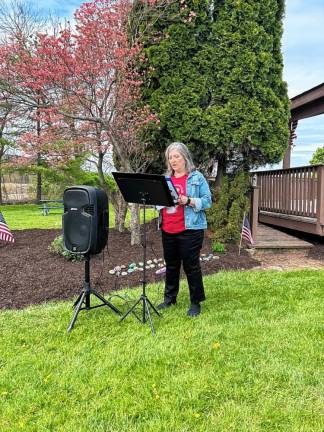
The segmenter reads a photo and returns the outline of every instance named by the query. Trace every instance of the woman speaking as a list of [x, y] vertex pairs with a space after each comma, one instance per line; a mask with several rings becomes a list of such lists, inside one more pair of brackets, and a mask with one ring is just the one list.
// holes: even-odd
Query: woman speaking
[[205, 300], [205, 296], [200, 263], [200, 253], [207, 224], [205, 210], [211, 206], [211, 193], [207, 182], [203, 175], [195, 169], [190, 152], [184, 144], [179, 142], [174, 142], [168, 146], [165, 153], [167, 168], [167, 172], [179, 194], [178, 202], [175, 207], [163, 208], [160, 212], [160, 223], [162, 234], [162, 240], [166, 270], [164, 301], [158, 305], [158, 309], [163, 309], [175, 304], [179, 290], [180, 268], [182, 263], [187, 278], [190, 295], [190, 305], [187, 316], [193, 317], [199, 315], [201, 310], [200, 302]]

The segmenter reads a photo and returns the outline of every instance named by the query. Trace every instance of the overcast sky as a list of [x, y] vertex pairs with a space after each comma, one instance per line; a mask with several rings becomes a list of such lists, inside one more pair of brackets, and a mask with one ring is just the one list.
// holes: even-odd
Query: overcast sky
[[[324, 0], [286, 0], [286, 15], [284, 21], [284, 32], [282, 44], [282, 48], [284, 59], [284, 78], [288, 84], [289, 97], [292, 97], [317, 85], [324, 82]], [[324, 146], [324, 115], [300, 121], [297, 130], [297, 137], [292, 155], [292, 166], [307, 165], [316, 148]], [[72, 18], [75, 10], [83, 1], [77, 0], [30, 0], [39, 8], [44, 9], [45, 14], [48, 10], [61, 17]]]

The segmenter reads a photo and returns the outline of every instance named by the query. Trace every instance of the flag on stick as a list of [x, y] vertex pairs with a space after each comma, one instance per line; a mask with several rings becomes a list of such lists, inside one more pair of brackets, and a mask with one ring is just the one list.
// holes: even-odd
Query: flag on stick
[[252, 237], [252, 235], [249, 221], [244, 212], [242, 227], [240, 241], [239, 246], [239, 250], [238, 254], [240, 255], [240, 253], [242, 245], [242, 240], [243, 238], [248, 241], [251, 245], [254, 245], [255, 243]]
[[10, 230], [7, 225], [5, 220], [1, 212], [0, 213], [0, 240], [7, 241], [5, 242], [10, 242], [14, 243], [14, 238]]
[[250, 225], [248, 218], [245, 215], [244, 217], [243, 224], [241, 233], [241, 237], [248, 241], [251, 245], [254, 245], [255, 243], [252, 236]]

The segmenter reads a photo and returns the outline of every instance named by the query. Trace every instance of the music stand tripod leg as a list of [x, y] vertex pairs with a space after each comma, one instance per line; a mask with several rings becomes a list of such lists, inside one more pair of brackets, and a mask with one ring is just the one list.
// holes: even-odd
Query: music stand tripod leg
[[155, 307], [151, 302], [149, 299], [150, 298], [146, 298], [147, 301], [149, 305], [160, 318], [161, 316], [161, 315]]
[[155, 335], [155, 332], [153, 324], [151, 317], [150, 310], [149, 311], [149, 306], [148, 302], [146, 298], [144, 298], [144, 301], [143, 308], [145, 308], [147, 313], [148, 319], [150, 326], [152, 334]]
[[120, 321], [123, 321], [130, 313], [134, 311], [134, 310], [141, 300], [141, 298], [139, 298], [131, 308], [121, 317]]

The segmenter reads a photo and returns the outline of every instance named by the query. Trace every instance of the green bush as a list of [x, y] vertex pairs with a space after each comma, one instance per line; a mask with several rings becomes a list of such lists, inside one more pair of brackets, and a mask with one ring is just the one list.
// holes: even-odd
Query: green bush
[[53, 241], [50, 245], [49, 248], [50, 252], [57, 255], [64, 257], [66, 260], [76, 262], [83, 261], [84, 259], [83, 255], [79, 254], [71, 253], [73, 252], [68, 251], [64, 248], [63, 235], [58, 235]]
[[220, 253], [224, 254], [225, 252], [225, 247], [223, 243], [217, 242], [214, 241], [212, 244], [212, 251], [215, 253]]
[[233, 177], [232, 180], [225, 176], [221, 189], [213, 192], [213, 205], [207, 212], [208, 225], [213, 233], [213, 242], [218, 243], [235, 243], [239, 242], [244, 212], [247, 212], [249, 207], [249, 198], [250, 190], [249, 173], [241, 172]]

